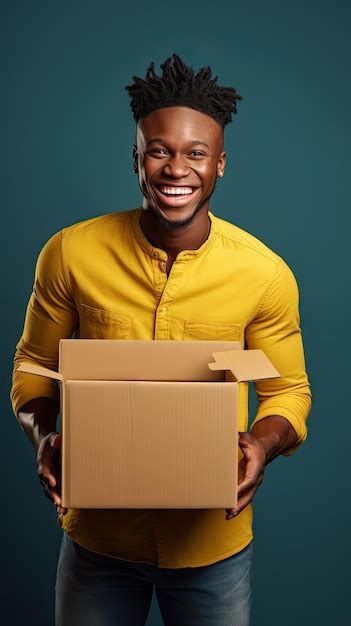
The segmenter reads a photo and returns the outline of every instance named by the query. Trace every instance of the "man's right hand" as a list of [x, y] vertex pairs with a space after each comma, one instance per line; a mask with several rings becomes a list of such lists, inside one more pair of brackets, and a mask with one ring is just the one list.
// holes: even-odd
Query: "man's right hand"
[[60, 478], [61, 472], [60, 465], [61, 447], [62, 435], [54, 431], [41, 438], [37, 453], [37, 470], [40, 481], [43, 487], [44, 493], [55, 505], [57, 512], [65, 515], [68, 509], [61, 506], [62, 501], [61, 496]]

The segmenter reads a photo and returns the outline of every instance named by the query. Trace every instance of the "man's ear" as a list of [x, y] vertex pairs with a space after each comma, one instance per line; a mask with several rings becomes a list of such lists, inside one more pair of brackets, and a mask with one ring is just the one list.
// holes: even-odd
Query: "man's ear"
[[223, 177], [226, 164], [226, 151], [224, 150], [222, 150], [218, 158], [217, 163], [217, 176], [222, 177]]
[[137, 173], [138, 173], [138, 156], [137, 147], [134, 143], [133, 148], [133, 164], [134, 172]]

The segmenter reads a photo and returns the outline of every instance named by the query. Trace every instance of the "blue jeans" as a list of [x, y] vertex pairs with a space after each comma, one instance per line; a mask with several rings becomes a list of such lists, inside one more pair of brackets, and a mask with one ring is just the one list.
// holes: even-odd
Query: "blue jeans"
[[160, 568], [155, 565], [128, 561], [98, 554], [84, 548], [71, 539], [67, 534], [63, 533], [57, 569], [56, 586], [56, 626], [144, 626], [148, 615], [154, 588], [160, 610], [165, 626], [249, 626], [250, 618], [252, 562], [252, 542], [240, 552], [210, 565], [177, 569]]

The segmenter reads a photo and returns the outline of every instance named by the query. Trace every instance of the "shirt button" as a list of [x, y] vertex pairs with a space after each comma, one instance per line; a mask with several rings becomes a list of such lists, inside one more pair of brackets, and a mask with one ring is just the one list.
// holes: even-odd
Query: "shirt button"
[[158, 258], [158, 254], [156, 251], [154, 252], [153, 253], [154, 258]]
[[162, 269], [165, 270], [166, 268], [166, 264], [167, 263], [163, 262], [161, 264]]

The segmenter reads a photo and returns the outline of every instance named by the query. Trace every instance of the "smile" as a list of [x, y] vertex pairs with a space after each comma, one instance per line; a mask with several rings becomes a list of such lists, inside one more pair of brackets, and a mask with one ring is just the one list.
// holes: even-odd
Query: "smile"
[[201, 194], [201, 187], [196, 186], [182, 186], [158, 184], [153, 186], [156, 193], [163, 206], [170, 208], [178, 208], [187, 206], [191, 202], [193, 202], [193, 198]]
[[166, 196], [187, 196], [192, 194], [194, 189], [193, 187], [185, 186], [184, 187], [170, 186], [161, 185], [158, 187], [161, 193]]

